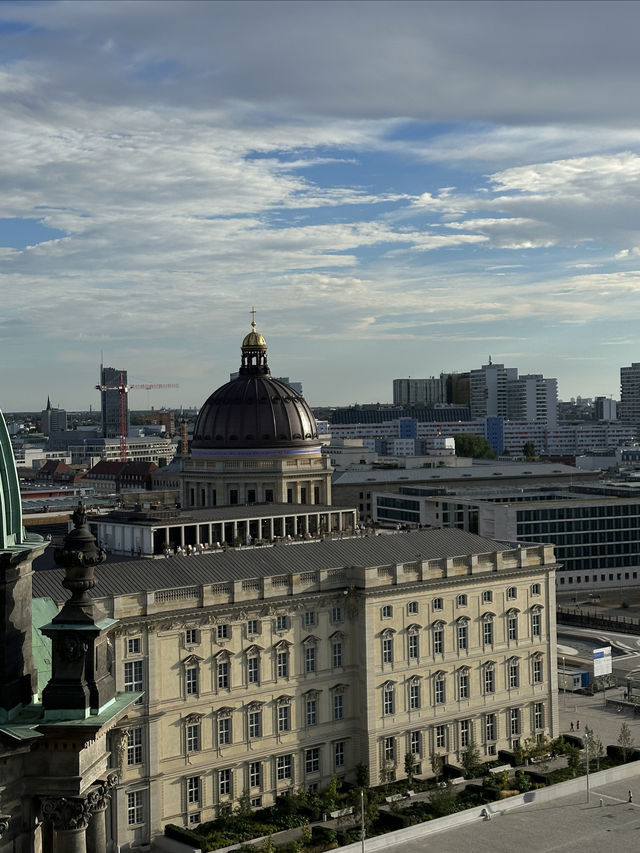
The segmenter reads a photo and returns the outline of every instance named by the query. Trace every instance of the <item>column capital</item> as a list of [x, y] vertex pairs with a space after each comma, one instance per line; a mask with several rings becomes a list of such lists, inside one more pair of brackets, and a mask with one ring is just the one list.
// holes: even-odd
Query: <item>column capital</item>
[[4, 834], [8, 830], [11, 817], [10, 815], [0, 814], [0, 839]]
[[87, 800], [89, 807], [91, 813], [104, 810], [107, 806], [112, 795], [113, 790], [118, 783], [119, 777], [119, 773], [112, 773], [107, 776], [106, 781], [101, 781], [91, 788], [87, 795]]
[[85, 829], [88, 825], [91, 814], [91, 806], [86, 798], [46, 797], [41, 798], [43, 816], [51, 819], [56, 831], [65, 831]]

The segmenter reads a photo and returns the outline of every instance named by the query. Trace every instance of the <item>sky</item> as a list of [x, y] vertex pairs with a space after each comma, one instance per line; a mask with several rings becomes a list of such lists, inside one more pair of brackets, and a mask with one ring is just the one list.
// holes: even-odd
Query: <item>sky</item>
[[136, 1], [0, 2], [0, 297], [0, 409], [37, 411], [50, 402], [69, 410], [99, 408], [99, 363], [128, 370], [129, 383], [179, 383], [179, 389], [131, 390], [130, 407], [199, 406], [240, 364], [240, 345], [255, 305], [257, 326], [268, 342], [271, 372], [302, 382], [310, 406], [391, 401], [393, 378], [473, 369], [492, 361], [558, 379], [559, 397], [619, 395], [619, 368], [640, 359], [637, 336], [640, 301], [640, 76], [639, 2], [365, 2], [206, 2]]

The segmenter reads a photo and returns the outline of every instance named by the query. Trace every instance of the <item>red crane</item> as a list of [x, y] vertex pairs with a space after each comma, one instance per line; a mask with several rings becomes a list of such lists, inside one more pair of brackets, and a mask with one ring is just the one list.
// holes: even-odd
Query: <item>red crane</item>
[[119, 391], [119, 415], [120, 437], [120, 457], [123, 462], [127, 462], [127, 419], [126, 414], [127, 410], [126, 401], [129, 390], [134, 389], [148, 390], [153, 389], [178, 388], [180, 385], [173, 383], [167, 383], [163, 384], [157, 383], [127, 384], [124, 381], [124, 374], [120, 372], [120, 382], [117, 386], [95, 385], [96, 389], [102, 392], [109, 391]]

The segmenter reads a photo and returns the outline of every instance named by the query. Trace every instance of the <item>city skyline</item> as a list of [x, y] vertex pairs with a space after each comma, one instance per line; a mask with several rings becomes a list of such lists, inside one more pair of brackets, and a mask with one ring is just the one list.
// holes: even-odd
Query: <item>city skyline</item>
[[6, 2], [0, 5], [1, 174], [0, 259], [4, 302], [0, 330], [0, 355], [9, 366], [0, 403], [4, 411], [39, 411], [48, 397], [69, 411], [100, 407], [95, 384], [103, 350], [105, 364], [125, 365], [131, 382], [179, 383], [181, 388], [153, 393], [152, 406], [197, 406], [237, 368], [252, 305], [268, 345], [271, 371], [301, 379], [310, 406], [389, 401], [393, 378], [475, 369], [491, 360], [558, 379], [558, 397], [620, 396], [620, 368], [638, 361], [635, 324], [640, 286], [640, 125], [635, 86], [640, 63], [635, 42], [640, 7], [625, 3], [317, 3]]

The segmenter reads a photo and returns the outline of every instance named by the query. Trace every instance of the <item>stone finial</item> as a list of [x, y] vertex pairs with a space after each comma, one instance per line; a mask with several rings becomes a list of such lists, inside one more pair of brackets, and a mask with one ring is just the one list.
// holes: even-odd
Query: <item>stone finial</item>
[[98, 547], [95, 538], [87, 527], [87, 514], [84, 506], [80, 500], [72, 516], [74, 527], [67, 535], [61, 548], [56, 548], [54, 552], [54, 559], [57, 565], [65, 569], [66, 573], [62, 585], [71, 591], [72, 596], [68, 604], [75, 605], [89, 605], [91, 601], [87, 592], [95, 586], [94, 568], [106, 559], [106, 553], [104, 549]]

